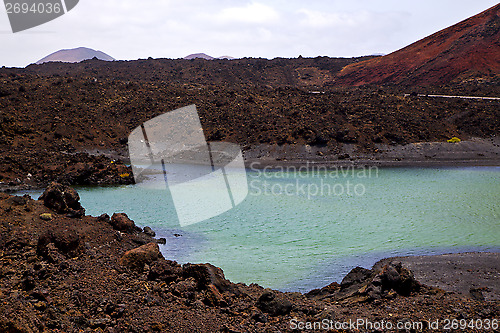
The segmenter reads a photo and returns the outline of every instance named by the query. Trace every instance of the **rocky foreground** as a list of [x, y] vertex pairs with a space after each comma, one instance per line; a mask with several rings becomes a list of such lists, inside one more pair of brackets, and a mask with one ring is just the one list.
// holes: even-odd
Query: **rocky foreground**
[[355, 268], [342, 281], [308, 293], [283, 293], [255, 285], [236, 284], [226, 280], [221, 269], [208, 264], [179, 264], [163, 257], [159, 250], [158, 242], [150, 228], [139, 229], [125, 214], [102, 215], [98, 217], [86, 216], [75, 190], [53, 182], [39, 200], [0, 193], [0, 332], [280, 332], [298, 329], [333, 329], [330, 331], [396, 331], [398, 323], [412, 328], [407, 331], [435, 331], [436, 323], [442, 330], [446, 325], [467, 323], [466, 331], [474, 331], [478, 324], [494, 328], [500, 315], [500, 301], [485, 301], [480, 289], [474, 290], [468, 295], [453, 293], [424, 285], [415, 279], [413, 273], [397, 262], [389, 260], [375, 265], [373, 269]]

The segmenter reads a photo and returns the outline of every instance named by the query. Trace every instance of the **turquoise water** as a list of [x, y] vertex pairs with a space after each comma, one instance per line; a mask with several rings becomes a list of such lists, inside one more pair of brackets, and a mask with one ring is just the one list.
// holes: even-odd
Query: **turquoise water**
[[116, 187], [77, 187], [87, 214], [98, 215], [104, 213], [125, 212], [140, 226], [149, 226], [156, 230], [158, 236], [167, 238], [167, 244], [161, 248], [166, 258], [182, 262], [209, 262], [222, 268], [227, 278], [234, 282], [255, 283], [278, 289], [305, 291], [339, 281], [349, 270], [358, 265], [369, 267], [377, 260], [392, 255], [431, 254], [474, 250], [500, 251], [500, 167], [479, 167], [475, 168], [442, 168], [438, 169], [404, 168], [340, 172], [323, 170], [314, 172], [248, 171], [249, 194], [243, 202], [230, 211], [202, 222], [180, 228], [169, 191], [142, 188], [135, 185]]

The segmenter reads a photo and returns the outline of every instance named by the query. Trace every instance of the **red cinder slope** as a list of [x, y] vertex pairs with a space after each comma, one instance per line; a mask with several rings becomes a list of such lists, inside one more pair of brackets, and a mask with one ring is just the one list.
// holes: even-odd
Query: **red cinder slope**
[[481, 13], [414, 43], [400, 50], [385, 56], [346, 66], [339, 74], [335, 83], [343, 85], [355, 85], [393, 83], [397, 83], [413, 85], [425, 85], [444, 84], [472, 77], [489, 77], [500, 74], [500, 4], [499, 4]]

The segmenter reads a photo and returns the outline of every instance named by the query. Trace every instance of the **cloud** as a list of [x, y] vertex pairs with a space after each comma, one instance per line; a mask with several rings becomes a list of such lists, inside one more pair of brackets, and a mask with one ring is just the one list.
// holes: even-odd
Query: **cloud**
[[216, 16], [216, 20], [224, 22], [236, 22], [243, 23], [260, 24], [274, 22], [278, 20], [280, 16], [276, 10], [269, 6], [259, 3], [254, 2], [242, 7], [233, 7], [225, 8]]
[[347, 23], [353, 24], [351, 19], [350, 21], [348, 16], [335, 13], [328, 13], [306, 9], [301, 9], [297, 11], [302, 16], [299, 22], [300, 25], [304, 27], [321, 28], [330, 27], [336, 25], [341, 25]]
[[381, 14], [364, 10], [365, 11], [347, 12], [324, 12], [311, 10], [302, 8], [297, 11], [301, 16], [299, 23], [303, 28], [331, 28], [354, 29], [362, 29], [366, 30], [374, 26], [378, 26], [382, 23], [386, 23], [402, 16], [401, 13], [393, 14], [395, 13], [388, 12]]

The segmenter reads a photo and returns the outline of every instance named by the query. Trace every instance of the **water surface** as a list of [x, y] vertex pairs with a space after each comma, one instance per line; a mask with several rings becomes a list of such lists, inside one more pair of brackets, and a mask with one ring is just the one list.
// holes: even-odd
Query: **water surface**
[[[255, 283], [278, 289], [305, 291], [339, 281], [349, 270], [358, 265], [370, 267], [376, 260], [393, 255], [432, 254], [478, 250], [487, 251], [500, 251], [500, 167], [475, 167], [469, 168], [401, 168], [372, 170], [368, 173], [321, 171], [312, 172], [248, 171], [249, 195], [239, 206], [225, 213], [200, 223], [180, 228], [169, 191], [140, 187], [135, 185], [116, 187], [77, 187], [87, 214], [98, 215], [104, 213], [125, 212], [140, 226], [149, 226], [157, 231], [157, 236], [167, 238], [167, 244], [161, 247], [164, 257], [181, 262], [209, 262], [222, 268], [227, 278], [234, 282]], [[211, 191], [201, 185], [200, 190]]]

